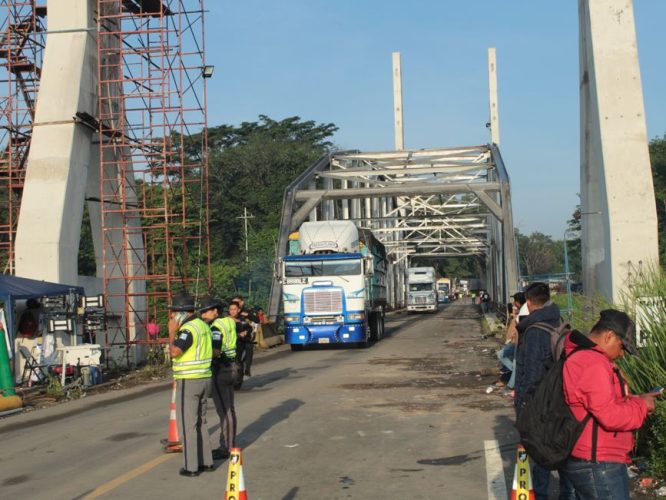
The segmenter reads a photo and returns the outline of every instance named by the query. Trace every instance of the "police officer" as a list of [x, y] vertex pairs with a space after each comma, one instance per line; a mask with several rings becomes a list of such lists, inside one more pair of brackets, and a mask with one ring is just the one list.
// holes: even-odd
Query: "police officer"
[[251, 367], [253, 359], [254, 342], [255, 338], [254, 328], [251, 323], [260, 324], [259, 318], [255, 313], [245, 307], [245, 302], [242, 295], [237, 295], [232, 298], [232, 303], [236, 303], [239, 309], [238, 314], [234, 316], [237, 326], [237, 330], [239, 339], [238, 352], [245, 350], [245, 356], [244, 371], [246, 376], [251, 376]]
[[[234, 384], [236, 380], [237, 367], [235, 362], [237, 341], [236, 322], [230, 317], [218, 318], [211, 325], [213, 343], [213, 362], [212, 395], [219, 418], [221, 427], [219, 444], [219, 448], [213, 450], [213, 459], [227, 459], [230, 455], [230, 449], [235, 447], [235, 442], [237, 427], [234, 399]], [[223, 304], [219, 303], [218, 314], [222, 308]]]
[[217, 316], [217, 309], [209, 298], [203, 298], [200, 318], [196, 316], [193, 297], [184, 291], [174, 296], [170, 307], [170, 317], [168, 328], [173, 375], [177, 383], [177, 416], [183, 444], [183, 454], [184, 466], [180, 470], [180, 474], [187, 477], [197, 477], [201, 472], [214, 470], [206, 413], [207, 398], [210, 390], [212, 351], [211, 331], [209, 325]]

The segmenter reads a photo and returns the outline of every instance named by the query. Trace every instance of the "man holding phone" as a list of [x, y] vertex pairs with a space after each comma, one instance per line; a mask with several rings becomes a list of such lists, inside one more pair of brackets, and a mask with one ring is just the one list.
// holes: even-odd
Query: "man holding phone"
[[567, 358], [563, 368], [563, 382], [565, 399], [576, 419], [580, 421], [590, 416], [565, 465], [560, 471], [574, 486], [578, 499], [602, 498], [609, 500], [626, 500], [630, 498], [627, 466], [634, 443], [633, 432], [641, 427], [647, 415], [655, 410], [655, 398], [662, 394], [658, 390], [637, 396], [629, 394], [628, 385], [614, 362], [626, 353], [636, 354], [633, 340], [635, 333], [635, 324], [625, 313], [611, 309], [603, 311], [587, 337], [575, 330], [566, 338], [564, 346]]

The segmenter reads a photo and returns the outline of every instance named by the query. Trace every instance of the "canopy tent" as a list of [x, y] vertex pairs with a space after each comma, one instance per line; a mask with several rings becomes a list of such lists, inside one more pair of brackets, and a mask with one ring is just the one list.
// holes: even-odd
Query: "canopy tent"
[[69, 294], [71, 292], [83, 294], [85, 290], [79, 286], [54, 283], [36, 280], [3, 274], [0, 274], [0, 301], [4, 302], [5, 306], [5, 314], [9, 336], [13, 343], [14, 333], [14, 306], [16, 300], [24, 300], [32, 298], [38, 298], [46, 296], [57, 296]]

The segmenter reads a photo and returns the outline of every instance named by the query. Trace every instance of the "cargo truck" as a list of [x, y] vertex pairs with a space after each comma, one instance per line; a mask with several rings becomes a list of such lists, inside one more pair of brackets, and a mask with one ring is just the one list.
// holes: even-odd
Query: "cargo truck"
[[380, 340], [384, 333], [384, 318], [387, 301], [386, 276], [388, 263], [384, 246], [369, 230], [358, 228], [352, 221], [303, 222], [298, 232], [298, 246], [290, 244], [290, 255], [284, 257], [281, 263], [282, 294], [284, 315], [285, 342], [291, 345], [292, 350], [300, 350], [307, 345], [340, 343], [366, 346], [372, 341]]
[[436, 281], [436, 272], [434, 267], [412, 267], [408, 269], [408, 277], [407, 306], [408, 312], [416, 312], [425, 311], [436, 312], [438, 308]]
[[438, 278], [437, 283], [438, 303], [449, 303], [453, 294], [453, 290], [451, 288], [451, 278]]

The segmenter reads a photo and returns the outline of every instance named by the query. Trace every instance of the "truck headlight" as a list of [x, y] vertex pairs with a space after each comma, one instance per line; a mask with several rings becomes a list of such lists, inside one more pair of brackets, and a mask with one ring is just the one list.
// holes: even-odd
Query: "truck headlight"
[[288, 323], [293, 322], [298, 322], [300, 318], [299, 316], [284, 316], [284, 321]]
[[307, 316], [304, 316], [303, 319], [303, 323], [307, 324], [312, 322], [312, 318]]
[[364, 312], [361, 312], [357, 313], [350, 313], [347, 315], [349, 320], [364, 320], [365, 318], [365, 314]]

